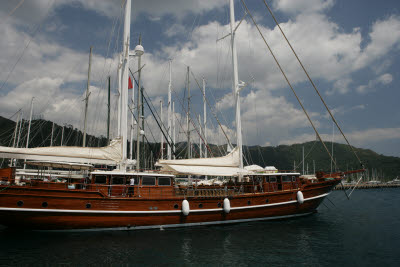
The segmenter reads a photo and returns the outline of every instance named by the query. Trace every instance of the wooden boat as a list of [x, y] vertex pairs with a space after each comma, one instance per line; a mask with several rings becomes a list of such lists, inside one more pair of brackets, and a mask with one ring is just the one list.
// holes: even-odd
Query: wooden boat
[[[15, 227], [39, 229], [138, 229], [233, 223], [262, 220], [278, 219], [302, 216], [315, 212], [320, 203], [343, 178], [343, 173], [325, 175], [320, 173], [315, 180], [306, 179], [296, 172], [260, 171], [246, 171], [243, 166], [239, 93], [242, 85], [238, 81], [236, 50], [234, 43], [234, 23], [233, 0], [230, 1], [231, 13], [231, 29], [234, 90], [236, 106], [237, 146], [234, 151], [225, 157], [164, 161], [159, 162], [164, 172], [133, 172], [127, 170], [127, 102], [129, 56], [133, 56], [129, 51], [130, 0], [127, 0], [125, 9], [124, 44], [123, 61], [121, 61], [122, 71], [121, 115], [120, 119], [121, 139], [104, 148], [79, 148], [63, 147], [20, 149], [1, 147], [0, 156], [14, 158], [53, 161], [58, 158], [70, 163], [107, 164], [111, 162], [121, 167], [117, 171], [92, 171], [84, 181], [78, 182], [67, 179], [65, 183], [31, 179], [16, 180], [13, 169], [0, 171], [4, 178], [0, 186], [0, 224]], [[179, 185], [169, 171], [190, 175], [195, 174], [214, 176], [230, 177], [230, 180], [218, 185], [198, 185], [190, 183], [186, 186]], [[138, 46], [137, 53], [143, 54], [143, 47]], [[131, 187], [131, 178], [136, 182]]]
[[[15, 227], [39, 229], [101, 229], [105, 228], [138, 229], [218, 224], [288, 218], [312, 214], [323, 200], [342, 178], [340, 174], [329, 178], [321, 178], [313, 184], [309, 180], [300, 178], [300, 174], [283, 172], [273, 173], [260, 173], [246, 177], [250, 180], [239, 183], [229, 182], [223, 185], [195, 186], [181, 186], [174, 183], [174, 176], [160, 173], [124, 173], [113, 171], [96, 171], [91, 173], [91, 183], [75, 184], [74, 188], [65, 183], [50, 186], [49, 182], [40, 182], [32, 183], [27, 181], [24, 186], [13, 185], [11, 177], [6, 178], [12, 183], [0, 186], [0, 223], [10, 227]], [[129, 182], [131, 178], [135, 179], [135, 185], [130, 187]]]

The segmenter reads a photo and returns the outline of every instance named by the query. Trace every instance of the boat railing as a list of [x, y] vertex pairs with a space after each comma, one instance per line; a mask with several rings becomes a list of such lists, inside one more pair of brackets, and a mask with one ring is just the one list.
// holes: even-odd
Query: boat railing
[[101, 193], [105, 197], [120, 197], [145, 198], [156, 199], [163, 198], [186, 197], [225, 197], [249, 194], [270, 193], [282, 191], [291, 191], [299, 188], [299, 184], [296, 182], [270, 183], [254, 183], [250, 182], [236, 183], [228, 183], [220, 185], [198, 185], [194, 184], [191, 186], [178, 185], [170, 186], [145, 186], [139, 185], [131, 186], [127, 184], [115, 185], [84, 183], [51, 182], [36, 180], [26, 180], [24, 186], [45, 189], [53, 189], [81, 191], [93, 191]]

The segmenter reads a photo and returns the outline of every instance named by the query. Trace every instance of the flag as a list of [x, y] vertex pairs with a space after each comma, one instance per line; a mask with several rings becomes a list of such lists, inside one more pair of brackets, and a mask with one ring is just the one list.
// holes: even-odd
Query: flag
[[128, 85], [128, 89], [133, 89], [133, 86], [131, 78], [129, 76]]

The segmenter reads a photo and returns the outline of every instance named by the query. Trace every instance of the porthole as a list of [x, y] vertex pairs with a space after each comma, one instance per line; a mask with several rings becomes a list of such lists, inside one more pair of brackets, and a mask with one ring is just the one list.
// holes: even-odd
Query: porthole
[[221, 203], [219, 201], [217, 205], [220, 209], [221, 206]]
[[174, 204], [174, 209], [178, 209], [179, 208], [178, 204]]
[[249, 199], [247, 203], [249, 205], [251, 205], [251, 201]]
[[22, 207], [24, 203], [21, 199], [20, 201], [17, 202], [17, 205], [18, 207]]
[[203, 204], [201, 203], [197, 206], [199, 206], [199, 208], [203, 208]]
[[43, 208], [47, 208], [48, 207], [48, 203], [47, 202], [43, 202], [42, 205]]
[[87, 209], [90, 209], [91, 207], [91, 203], [87, 203], [86, 206]]
[[269, 199], [266, 199], [265, 202], [268, 203], [269, 203]]

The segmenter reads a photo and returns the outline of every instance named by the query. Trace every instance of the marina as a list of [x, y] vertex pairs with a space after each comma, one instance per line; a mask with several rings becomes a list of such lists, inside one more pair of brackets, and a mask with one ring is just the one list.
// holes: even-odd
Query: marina
[[357, 185], [355, 184], [348, 184], [344, 183], [343, 185], [339, 184], [340, 185], [335, 186], [334, 190], [343, 190], [343, 188], [347, 190], [348, 189], [376, 189], [395, 188], [399, 188], [400, 186], [400, 184], [390, 183], [372, 183], [374, 184], [368, 183], [361, 183]]

